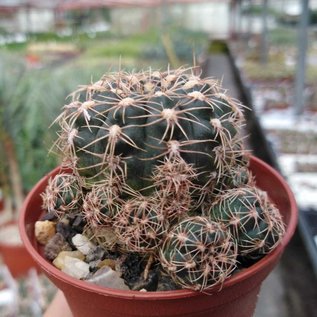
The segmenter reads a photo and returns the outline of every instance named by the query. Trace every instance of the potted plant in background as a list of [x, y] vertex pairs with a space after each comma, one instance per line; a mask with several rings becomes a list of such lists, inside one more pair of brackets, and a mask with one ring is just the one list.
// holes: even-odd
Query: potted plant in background
[[[58, 111], [58, 106], [70, 88], [82, 81], [81, 78], [89, 78], [84, 69], [80, 69], [76, 66], [35, 69], [28, 67], [23, 59], [18, 55], [1, 52], [0, 66], [1, 70], [0, 77], [0, 187], [3, 191], [3, 211], [0, 204], [0, 255], [14, 277], [25, 275], [35, 264], [19, 238], [19, 233], [17, 221], [25, 195], [42, 175], [57, 165], [57, 159], [53, 156], [47, 157], [47, 150], [52, 142], [52, 136], [55, 135], [53, 128], [48, 132], [47, 127], [52, 121]], [[60, 83], [52, 85], [50, 91], [44, 90], [48, 82]], [[41, 120], [38, 122], [38, 113], [43, 110]]]
[[227, 316], [252, 317], [261, 283], [274, 267], [294, 232], [297, 218], [295, 201], [285, 181], [271, 168], [245, 151], [241, 134], [244, 119], [242, 105], [230, 98], [214, 79], [201, 79], [194, 68], [162, 71], [148, 71], [137, 73], [126, 73], [122, 71], [105, 75], [97, 82], [81, 87], [71, 95], [72, 99], [57, 119], [60, 129], [55, 146], [62, 155], [62, 165], [41, 180], [32, 190], [25, 201], [20, 220], [21, 235], [28, 250], [50, 279], [63, 291], [74, 316]]
[[21, 209], [24, 198], [23, 188], [18, 161], [13, 140], [13, 135], [17, 132], [20, 127], [18, 122], [12, 122], [12, 109], [9, 105], [14, 95], [21, 78], [24, 74], [25, 70], [24, 66], [16, 59], [10, 58], [6, 56], [1, 56], [0, 98], [0, 162], [1, 166], [0, 171], [0, 248], [0, 254], [3, 261], [7, 266], [14, 277], [19, 277], [27, 273], [29, 269], [36, 266], [32, 258], [26, 250], [19, 236], [17, 218], [17, 211]]

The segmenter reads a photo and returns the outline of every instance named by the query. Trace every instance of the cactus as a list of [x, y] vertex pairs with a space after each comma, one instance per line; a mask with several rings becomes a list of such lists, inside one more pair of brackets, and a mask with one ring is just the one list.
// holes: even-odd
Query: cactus
[[229, 189], [219, 196], [217, 200], [211, 207], [209, 211], [209, 216], [212, 220], [225, 225], [230, 231], [238, 245], [238, 252], [241, 256], [254, 257], [260, 257], [272, 250], [280, 240], [284, 233], [284, 226], [279, 213], [276, 208], [268, 199], [266, 193], [254, 187], [248, 186], [244, 187]]
[[160, 256], [162, 265], [172, 277], [176, 283], [190, 289], [203, 291], [218, 284], [222, 284], [227, 277], [233, 272], [236, 266], [236, 245], [232, 239], [229, 231], [223, 229], [220, 224], [210, 221], [204, 217], [197, 216], [188, 218], [182, 221], [171, 230], [165, 240], [160, 252]]
[[158, 249], [167, 230], [168, 224], [160, 210], [157, 207], [154, 200], [142, 197], [128, 200], [124, 203], [120, 212], [117, 216], [115, 223], [116, 233], [122, 245], [129, 250], [143, 253], [144, 252], [149, 252]]
[[95, 228], [101, 225], [109, 226], [112, 222], [115, 215], [117, 214], [119, 207], [117, 200], [119, 201], [118, 190], [113, 183], [104, 182], [96, 185], [83, 197], [82, 212], [85, 220], [91, 227]]
[[93, 184], [107, 177], [120, 176], [131, 189], [139, 191], [154, 184], [150, 177], [154, 169], [164, 157], [181, 157], [197, 170], [197, 184], [204, 184], [212, 171], [224, 172], [233, 163], [242, 150], [236, 150], [242, 143], [237, 133], [244, 118], [238, 104], [223, 94], [216, 81], [209, 79], [202, 79], [181, 69], [164, 73], [148, 72], [131, 75], [122, 73], [105, 76], [98, 82], [80, 89], [74, 93], [72, 102], [64, 107], [64, 111], [58, 119], [62, 130], [59, 146], [64, 153], [68, 153], [69, 161], [73, 162], [79, 174], [84, 177], [88, 184]]
[[43, 209], [49, 212], [54, 214], [59, 217], [62, 217], [66, 213], [73, 213], [78, 212], [81, 204], [82, 198], [82, 190], [80, 185], [78, 182], [78, 178], [73, 175], [65, 173], [60, 173], [62, 174], [57, 174], [54, 178], [50, 179], [45, 191], [42, 195], [43, 205]]
[[248, 154], [244, 148], [240, 132], [244, 121], [242, 107], [239, 103], [227, 96], [215, 80], [200, 78], [195, 69], [181, 69], [163, 72], [151, 71], [130, 74], [122, 72], [105, 75], [97, 82], [82, 86], [71, 95], [71, 101], [56, 120], [61, 128], [55, 146], [63, 154], [63, 165], [73, 171], [68, 177], [63, 174], [51, 179], [43, 197], [43, 209], [56, 212], [60, 217], [68, 217], [67, 208], [71, 213], [78, 212], [85, 223], [84, 233], [96, 241], [100, 241], [100, 247], [121, 253], [133, 253], [149, 262], [141, 264], [145, 267], [144, 280], [152, 267], [161, 268], [180, 286], [201, 291], [222, 283], [237, 268], [237, 254], [252, 256], [268, 252], [276, 245], [283, 232], [283, 225], [278, 212], [255, 186], [252, 176], [248, 170]]

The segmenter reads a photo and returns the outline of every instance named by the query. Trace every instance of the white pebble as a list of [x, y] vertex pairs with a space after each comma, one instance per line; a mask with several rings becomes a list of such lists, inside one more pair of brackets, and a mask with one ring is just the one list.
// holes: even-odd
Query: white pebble
[[55, 266], [61, 270], [63, 270], [63, 269], [65, 265], [65, 258], [68, 257], [76, 258], [80, 260], [84, 260], [85, 258], [85, 257], [80, 251], [76, 250], [77, 251], [61, 251], [55, 259], [54, 258], [53, 265]]
[[89, 264], [79, 259], [73, 257], [67, 256], [64, 259], [64, 265], [62, 271], [69, 275], [78, 279], [84, 279], [88, 276], [90, 272], [89, 268]]
[[76, 248], [85, 255], [89, 254], [90, 252], [96, 248], [96, 247], [88, 238], [81, 234], [76, 234], [72, 239], [72, 241]]
[[112, 288], [114, 289], [129, 290], [129, 287], [125, 284], [123, 279], [120, 277], [119, 273], [113, 270], [109, 267], [103, 267], [103, 268], [97, 271], [93, 276], [93, 277], [87, 280], [88, 281], [100, 286]]

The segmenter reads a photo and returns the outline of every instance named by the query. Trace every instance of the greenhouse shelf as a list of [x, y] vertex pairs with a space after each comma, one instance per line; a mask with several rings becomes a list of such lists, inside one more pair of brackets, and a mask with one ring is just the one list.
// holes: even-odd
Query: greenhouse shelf
[[[241, 70], [236, 63], [236, 60], [230, 45], [228, 51], [230, 61], [235, 75], [236, 82], [241, 91], [241, 100], [251, 111], [246, 111], [247, 127], [251, 135], [250, 142], [254, 154], [262, 159], [279, 171], [288, 181], [290, 186], [294, 193], [299, 209], [299, 231], [308, 253], [314, 272], [317, 278], [317, 129], [316, 125], [317, 117], [309, 115], [303, 118], [301, 123], [297, 119], [286, 111], [279, 116], [284, 120], [281, 121], [278, 115], [272, 113], [271, 117], [265, 116], [262, 111], [256, 108], [256, 102], [254, 94], [254, 88], [248, 83]], [[299, 129], [303, 136], [310, 136], [308, 147], [313, 153], [309, 155], [298, 153], [292, 155], [283, 153], [280, 148], [281, 147], [279, 133], [282, 135], [287, 130], [287, 126], [291, 126], [294, 130]], [[286, 146], [305, 147], [305, 143], [299, 138]], [[308, 171], [295, 172], [297, 166], [304, 166]], [[289, 116], [293, 122], [286, 122]], [[286, 149], [291, 152], [293, 149]]]

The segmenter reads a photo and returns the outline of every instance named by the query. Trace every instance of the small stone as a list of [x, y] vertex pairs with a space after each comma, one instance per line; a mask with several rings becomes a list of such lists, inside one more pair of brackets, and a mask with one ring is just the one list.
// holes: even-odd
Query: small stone
[[49, 213], [45, 213], [40, 219], [40, 221], [44, 221], [46, 220], [53, 221], [57, 221], [58, 219], [56, 215], [56, 214], [48, 212]]
[[44, 221], [36, 221], [35, 224], [35, 236], [37, 240], [39, 243], [44, 245], [47, 244], [50, 239], [56, 234], [56, 230], [55, 227], [56, 227], [55, 223], [51, 221], [46, 220]]
[[67, 274], [78, 279], [84, 279], [88, 276], [90, 272], [89, 268], [89, 264], [77, 258], [72, 257], [68, 256], [65, 256], [64, 261], [64, 265], [62, 271]]
[[85, 255], [87, 255], [95, 249], [96, 247], [88, 238], [81, 234], [75, 234], [77, 235], [73, 236], [72, 241], [75, 247]]
[[94, 274], [91, 278], [86, 281], [88, 281], [100, 286], [116, 289], [127, 290], [129, 290], [129, 287], [125, 284], [123, 279], [120, 276], [120, 274], [113, 270], [109, 267], [103, 267]]
[[105, 256], [106, 252], [107, 251], [102, 248], [103, 247], [97, 246], [89, 252], [86, 256], [86, 261], [89, 262], [100, 260], [103, 260]]
[[54, 258], [53, 265], [57, 267], [58, 269], [63, 270], [63, 269], [65, 265], [65, 257], [71, 257], [83, 260], [85, 259], [85, 257], [80, 251], [76, 250], [77, 251], [61, 251], [55, 259]]
[[86, 224], [82, 215], [77, 215], [73, 221], [72, 223], [72, 227], [75, 231], [79, 233], [83, 232], [83, 230], [85, 226], [85, 224]]
[[47, 259], [51, 261], [53, 261], [58, 255], [61, 251], [71, 251], [72, 249], [69, 244], [65, 239], [60, 233], [56, 233], [48, 242], [45, 246], [44, 250], [44, 254]]
[[97, 267], [102, 268], [106, 266], [111, 268], [111, 269], [115, 270], [116, 266], [116, 261], [112, 259], [105, 259], [101, 261], [100, 261], [97, 266]]
[[[100, 260], [96, 260], [94, 261], [88, 262], [90, 267], [90, 271], [94, 273], [101, 268], [98, 267], [98, 266], [101, 261]], [[87, 263], [87, 260], [86, 261]]]
[[74, 247], [72, 241], [72, 237], [78, 233], [74, 230], [72, 228], [66, 221], [61, 221], [63, 222], [58, 222], [56, 226], [56, 231], [63, 235], [63, 236], [68, 243], [72, 246]]

